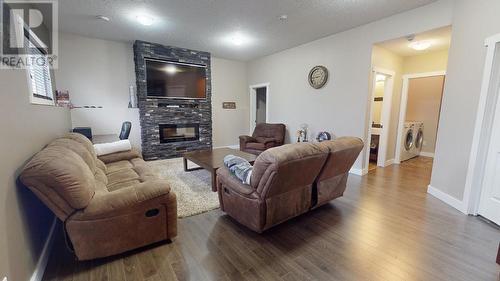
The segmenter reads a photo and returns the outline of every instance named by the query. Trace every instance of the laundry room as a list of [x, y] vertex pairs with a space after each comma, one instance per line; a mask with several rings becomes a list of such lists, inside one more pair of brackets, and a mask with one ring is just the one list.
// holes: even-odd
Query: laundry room
[[450, 46], [452, 26], [446, 26], [441, 28], [427, 31], [417, 34], [411, 34], [398, 38], [382, 42], [374, 45], [372, 55], [372, 78], [370, 83], [371, 101], [368, 129], [370, 148], [366, 155], [365, 172], [369, 173], [395, 164], [411, 167], [424, 167], [430, 177], [436, 144], [436, 138], [439, 127], [439, 119], [448, 58], [448, 51]]

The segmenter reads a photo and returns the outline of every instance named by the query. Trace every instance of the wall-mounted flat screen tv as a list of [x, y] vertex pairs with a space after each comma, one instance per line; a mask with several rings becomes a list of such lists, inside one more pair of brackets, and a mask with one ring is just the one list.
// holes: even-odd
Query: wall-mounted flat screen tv
[[147, 98], [166, 98], [189, 99], [206, 99], [206, 66], [183, 63], [157, 60], [151, 59], [145, 59], [146, 68]]

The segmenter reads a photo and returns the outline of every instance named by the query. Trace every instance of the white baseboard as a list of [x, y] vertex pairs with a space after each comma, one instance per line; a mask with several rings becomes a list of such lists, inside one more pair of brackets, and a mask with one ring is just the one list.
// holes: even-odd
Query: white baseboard
[[434, 158], [434, 153], [428, 152], [424, 152], [422, 151], [418, 154], [421, 156]]
[[386, 161], [385, 160], [384, 167], [385, 167], [389, 166], [395, 163], [395, 159], [390, 159]]
[[368, 169], [351, 168], [349, 172], [351, 174], [357, 175], [359, 176], [363, 176], [367, 174], [368, 173]]
[[42, 250], [37, 263], [34, 271], [30, 279], [30, 281], [41, 281], [43, 277], [45, 270], [47, 266], [51, 251], [53, 243], [54, 237], [54, 233], [57, 222], [57, 217], [54, 217], [49, 233]]
[[222, 146], [214, 147], [214, 149], [221, 148], [228, 148], [235, 149], [239, 149], [239, 144], [235, 144], [237, 145], [230, 145]]
[[442, 201], [447, 204], [465, 214], [467, 214], [467, 212], [463, 202], [455, 198], [430, 185], [428, 187], [427, 193]]

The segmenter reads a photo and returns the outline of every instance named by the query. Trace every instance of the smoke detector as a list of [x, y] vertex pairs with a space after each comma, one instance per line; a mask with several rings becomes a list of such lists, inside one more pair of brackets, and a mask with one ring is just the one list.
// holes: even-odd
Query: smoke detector
[[110, 20], [110, 18], [106, 16], [102, 15], [98, 15], [94, 17], [97, 19], [105, 22], [109, 22]]

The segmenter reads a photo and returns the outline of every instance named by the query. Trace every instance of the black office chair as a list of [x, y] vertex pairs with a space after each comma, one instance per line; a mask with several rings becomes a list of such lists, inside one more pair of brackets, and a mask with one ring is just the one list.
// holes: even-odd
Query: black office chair
[[130, 133], [132, 124], [128, 121], [124, 121], [126, 122], [123, 122], [120, 134], [119, 136], [120, 140], [124, 140], [129, 138]]

